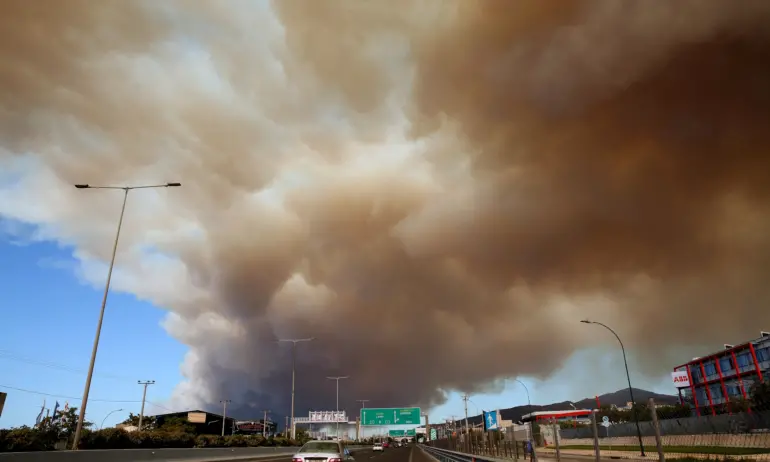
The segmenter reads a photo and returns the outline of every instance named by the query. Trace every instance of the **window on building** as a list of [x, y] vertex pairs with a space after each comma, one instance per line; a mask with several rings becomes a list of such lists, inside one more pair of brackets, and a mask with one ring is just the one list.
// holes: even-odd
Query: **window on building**
[[701, 378], [701, 372], [699, 366], [691, 366], [690, 369], [690, 373], [693, 379], [697, 379], [696, 380]]
[[696, 394], [699, 404], [703, 405], [709, 403], [708, 397], [705, 388], [700, 388], [696, 389]]
[[711, 362], [704, 363], [704, 365], [705, 375], [708, 377], [714, 375], [716, 375], [716, 368], [714, 362], [710, 361]]
[[720, 384], [716, 384], [710, 386], [711, 395], [713, 400], [715, 400], [723, 398], [723, 394], [722, 392], [721, 385]]
[[731, 397], [740, 396], [742, 396], [741, 389], [740, 391], [740, 386], [736, 384], [726, 385], [728, 395]]
[[738, 355], [736, 359], [739, 367], [742, 368], [746, 367], [752, 364], [751, 356], [750, 353], [746, 352]]
[[769, 346], [764, 348], [758, 349], [756, 351], [757, 360], [761, 362], [770, 360], [770, 350]]
[[732, 358], [730, 357], [720, 358], [720, 369], [724, 372], [730, 371], [733, 369]]

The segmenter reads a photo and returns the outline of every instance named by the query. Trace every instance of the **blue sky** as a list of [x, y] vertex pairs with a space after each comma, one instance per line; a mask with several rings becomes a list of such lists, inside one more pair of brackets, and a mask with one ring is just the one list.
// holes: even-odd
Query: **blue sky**
[[[0, 423], [0, 428], [32, 424], [45, 399], [47, 408], [52, 408], [57, 400], [62, 406], [68, 401], [71, 406], [79, 406], [95, 330], [103, 287], [89, 285], [77, 276], [73, 250], [47, 242], [31, 242], [18, 236], [29, 235], [30, 230], [0, 219], [0, 289], [3, 295], [3, 321], [0, 325], [0, 386], [8, 395]], [[146, 414], [183, 410], [169, 408], [164, 404], [181, 378], [179, 367], [187, 348], [167, 334], [160, 324], [166, 312], [130, 295], [113, 291], [109, 298], [91, 392], [87, 418], [99, 425], [112, 410], [123, 409], [110, 415], [104, 425], [113, 425], [123, 420], [130, 412], [139, 413], [142, 390], [136, 380], [155, 380], [156, 384], [148, 388]], [[578, 352], [546, 383], [523, 377], [534, 404], [585, 398], [576, 389], [586, 390], [585, 381], [595, 379], [593, 372], [586, 374], [586, 363], [592, 361], [590, 369], [621, 372], [619, 352], [586, 349]], [[469, 403], [469, 415], [476, 415], [479, 411], [526, 404], [527, 396], [523, 386], [507, 380], [500, 393], [473, 395]], [[431, 410], [429, 414], [432, 422], [463, 415], [463, 404], [459, 393], [452, 393], [446, 403]], [[635, 385], [661, 392], [673, 392], [667, 379], [653, 380], [632, 374]], [[611, 373], [609, 379], [597, 385], [596, 394], [614, 391], [625, 386], [622, 374]]]
[[[12, 236], [6, 234], [0, 237], [0, 291], [3, 295], [3, 321], [0, 325], [0, 390], [8, 393], [4, 411], [0, 419], [0, 427], [32, 424], [45, 399], [47, 407], [52, 409], [57, 399], [62, 406], [68, 400], [71, 406], [78, 406], [82, 395], [101, 299], [101, 291], [81, 282], [68, 263], [73, 262], [72, 249], [61, 248], [51, 243], [18, 244]], [[186, 348], [168, 335], [159, 324], [164, 312], [129, 295], [113, 292], [109, 298], [91, 391], [87, 418], [99, 425], [109, 412], [121, 408], [125, 411], [113, 413], [104, 425], [116, 424], [131, 412], [139, 412], [142, 389], [135, 382], [139, 379], [151, 379], [157, 382], [148, 388], [148, 400], [162, 405], [180, 379], [179, 366]], [[147, 413], [165, 412], [163, 408], [148, 405]], [[48, 396], [7, 388], [12, 387], [58, 396]], [[126, 402], [104, 402], [99, 399]]]

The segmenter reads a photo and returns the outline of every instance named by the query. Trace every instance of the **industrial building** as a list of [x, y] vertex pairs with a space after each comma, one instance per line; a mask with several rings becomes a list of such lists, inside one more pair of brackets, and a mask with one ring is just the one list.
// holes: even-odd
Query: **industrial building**
[[704, 415], [730, 412], [730, 402], [749, 399], [753, 384], [760, 382], [770, 377], [770, 332], [764, 332], [757, 338], [737, 345], [725, 344], [722, 350], [701, 357], [697, 357], [686, 363], [674, 368], [672, 379], [679, 392], [680, 402], [692, 406], [696, 415]]
[[[210, 413], [199, 410], [188, 411], [156, 415], [156, 425], [160, 427], [169, 419], [180, 419], [185, 420], [187, 424], [192, 426], [196, 434], [221, 434], [223, 427], [225, 435], [240, 434], [263, 434], [263, 425], [261, 420], [247, 421], [240, 421], [230, 417], [224, 418], [224, 426], [223, 425], [223, 416], [218, 414]], [[265, 431], [268, 436], [276, 432], [276, 423], [268, 421]]]

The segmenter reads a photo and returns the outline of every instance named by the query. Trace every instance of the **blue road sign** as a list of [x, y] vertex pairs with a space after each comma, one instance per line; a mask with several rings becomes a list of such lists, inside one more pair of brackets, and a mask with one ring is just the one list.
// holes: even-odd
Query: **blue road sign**
[[497, 411], [491, 411], [487, 412], [483, 412], [485, 431], [499, 430], [498, 429]]

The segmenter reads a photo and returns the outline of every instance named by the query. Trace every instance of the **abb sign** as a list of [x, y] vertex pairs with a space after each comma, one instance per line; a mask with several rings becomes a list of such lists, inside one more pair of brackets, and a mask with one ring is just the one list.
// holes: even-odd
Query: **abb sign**
[[683, 388], [690, 387], [690, 382], [689, 377], [687, 371], [676, 371], [671, 374], [674, 385], [678, 388]]

